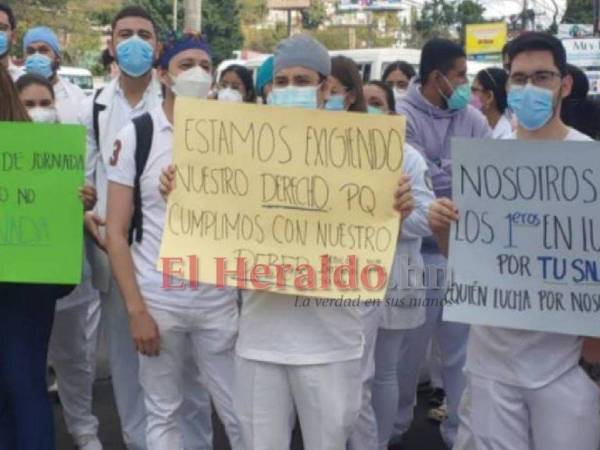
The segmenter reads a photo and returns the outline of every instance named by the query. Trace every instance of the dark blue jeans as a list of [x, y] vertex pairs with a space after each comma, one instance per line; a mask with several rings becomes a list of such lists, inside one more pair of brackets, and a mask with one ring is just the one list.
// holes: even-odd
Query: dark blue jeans
[[50, 335], [53, 323], [56, 301], [47, 289], [29, 289], [23, 288], [0, 289], [0, 450], [55, 450], [55, 437], [52, 407], [48, 395], [46, 383], [46, 362]]

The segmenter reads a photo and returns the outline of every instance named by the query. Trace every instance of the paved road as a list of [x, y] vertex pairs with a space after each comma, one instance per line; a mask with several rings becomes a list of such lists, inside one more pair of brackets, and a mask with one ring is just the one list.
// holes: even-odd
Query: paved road
[[[121, 439], [118, 417], [116, 413], [110, 381], [105, 379], [96, 382], [94, 393], [94, 412], [100, 420], [100, 438], [106, 450], [126, 450]], [[402, 446], [390, 447], [390, 450], [446, 450], [441, 440], [437, 426], [426, 419], [426, 404], [425, 399], [421, 398], [417, 407], [415, 423], [406, 438], [406, 443]], [[65, 428], [60, 405], [55, 403], [55, 414], [57, 429], [58, 450], [74, 450], [75, 448], [70, 437], [67, 433]], [[215, 423], [215, 445], [214, 450], [229, 450], [222, 428], [219, 423]], [[295, 435], [292, 450], [302, 450], [301, 439]]]

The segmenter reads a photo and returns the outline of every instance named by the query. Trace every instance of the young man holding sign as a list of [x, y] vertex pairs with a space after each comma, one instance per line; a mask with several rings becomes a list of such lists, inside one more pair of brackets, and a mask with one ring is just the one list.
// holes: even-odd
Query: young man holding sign
[[[344, 450], [357, 419], [361, 405], [361, 358], [363, 353], [364, 339], [361, 320], [356, 307], [333, 306], [319, 306], [319, 299], [250, 290], [243, 292], [243, 304], [239, 336], [236, 348], [236, 384], [234, 400], [241, 423], [244, 442], [249, 449], [278, 450], [289, 448], [296, 415], [299, 416], [305, 448], [309, 450]], [[302, 35], [282, 41], [277, 48], [274, 59], [274, 79], [271, 102], [274, 106], [312, 110], [322, 109], [328, 96], [331, 64], [327, 50], [318, 42], [309, 36]], [[406, 217], [412, 211], [413, 203], [409, 182], [403, 179], [398, 188], [398, 208]], [[162, 177], [163, 191], [167, 194], [173, 186], [175, 174], [172, 168]]]
[[[184, 397], [190, 394], [181, 383], [185, 366], [193, 361], [202, 374], [234, 450], [243, 450], [237, 418], [234, 413], [231, 393], [233, 385], [233, 350], [237, 333], [238, 312], [235, 289], [202, 285], [192, 290], [165, 287], [164, 274], [156, 269], [165, 222], [166, 206], [158, 190], [160, 170], [172, 162], [173, 150], [173, 123], [175, 96], [180, 95], [206, 98], [212, 83], [212, 64], [208, 45], [197, 35], [185, 35], [180, 38], [174, 36], [165, 44], [159, 63], [159, 73], [166, 97], [163, 104], [130, 123], [118, 134], [116, 144], [121, 150], [118, 160], [112, 160], [108, 172], [109, 184], [107, 244], [111, 265], [126, 304], [133, 339], [140, 356], [139, 378], [144, 391], [147, 414], [147, 448], [158, 450], [183, 449], [183, 438], [178, 422]], [[145, 144], [146, 162], [140, 174], [139, 153]], [[182, 280], [173, 280], [169, 285], [174, 286]], [[134, 240], [129, 248], [128, 238]], [[132, 224], [136, 229], [130, 234]]]
[[[92, 267], [94, 285], [100, 292], [103, 328], [106, 337], [115, 398], [126, 445], [132, 450], [146, 450], [146, 411], [142, 389], [138, 380], [139, 365], [138, 355], [131, 339], [128, 317], [122, 297], [109, 265], [105, 247], [104, 229], [108, 197], [108, 168], [120, 161], [122, 148], [114, 143], [117, 134], [128, 122], [161, 105], [161, 85], [153, 77], [152, 68], [158, 53], [158, 41], [156, 28], [152, 17], [142, 7], [130, 6], [119, 11], [113, 20], [110, 50], [120, 67], [120, 75], [103, 89], [96, 92], [83, 107], [84, 111], [81, 120], [88, 130], [87, 180], [96, 187], [98, 200], [94, 211], [86, 214], [86, 229], [97, 244], [87, 250]], [[190, 393], [184, 404], [184, 419], [186, 444], [190, 439], [196, 446], [200, 441], [209, 447], [211, 439], [210, 400], [201, 386], [195, 379], [197, 374], [186, 372], [185, 382], [190, 384]]]
[[[600, 443], [600, 422], [597, 417], [600, 406], [600, 390], [579, 366], [583, 338], [571, 335], [473, 325], [469, 339], [466, 367], [469, 378], [469, 386], [465, 392], [459, 437], [468, 436], [473, 444], [461, 448], [495, 450], [565, 450], [597, 450]], [[573, 79], [567, 74], [565, 49], [557, 38], [541, 33], [528, 33], [512, 41], [508, 51], [510, 62], [510, 73], [508, 85], [508, 102], [518, 121], [518, 130], [511, 138], [521, 140], [590, 141], [586, 136], [564, 125], [560, 118], [561, 100], [570, 94]], [[456, 207], [450, 200], [440, 199], [430, 212], [430, 224], [442, 241], [447, 239], [450, 223], [459, 219]]]

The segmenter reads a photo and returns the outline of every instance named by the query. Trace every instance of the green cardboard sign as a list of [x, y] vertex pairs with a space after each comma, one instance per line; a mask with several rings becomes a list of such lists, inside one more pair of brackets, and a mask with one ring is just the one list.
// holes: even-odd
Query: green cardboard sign
[[0, 122], [0, 282], [44, 283], [59, 284], [79, 284], [81, 280], [83, 235], [83, 207], [78, 195], [78, 188], [84, 184], [86, 134], [83, 126]]

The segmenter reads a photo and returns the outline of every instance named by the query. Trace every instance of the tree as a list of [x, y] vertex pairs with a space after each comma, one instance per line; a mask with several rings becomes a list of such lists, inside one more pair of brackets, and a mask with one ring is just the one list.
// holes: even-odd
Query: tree
[[487, 22], [484, 17], [485, 7], [476, 0], [466, 0], [451, 2], [444, 0], [431, 0], [424, 3], [420, 17], [416, 20], [415, 27], [415, 31], [420, 35], [410, 38], [412, 44], [420, 44], [434, 37], [451, 38], [455, 38], [457, 34], [463, 45], [465, 41], [466, 24], [483, 23]]
[[432, 0], [424, 3], [422, 8], [420, 17], [416, 20], [415, 28], [424, 41], [428, 40], [434, 37], [441, 37], [448, 38], [452, 37], [452, 27], [455, 23], [456, 11], [453, 3], [449, 3], [445, 0]]
[[239, 11], [240, 13], [240, 8], [237, 0], [204, 0], [202, 13], [203, 17], [203, 32], [207, 37], [210, 44], [213, 50], [213, 59], [216, 64], [223, 60], [231, 57], [234, 50], [241, 49], [243, 41]]
[[301, 11], [302, 19], [302, 24], [303, 28], [309, 30], [313, 29], [317, 29], [323, 24], [327, 17], [325, 6], [322, 0], [312, 0], [310, 8]]
[[240, 14], [241, 20], [243, 25], [256, 25], [261, 23], [267, 15], [269, 10], [268, 9], [266, 0], [240, 0]]
[[[124, 4], [132, 4], [141, 6], [149, 12], [155, 21], [161, 34], [163, 34], [173, 28], [173, 7], [172, 0], [129, 0]], [[180, 1], [178, 5], [178, 29], [183, 28], [183, 1]]]
[[[237, 0], [204, 0], [202, 6], [202, 32], [207, 38], [213, 51], [213, 59], [216, 65], [223, 60], [231, 57], [233, 50], [240, 49], [243, 41], [241, 31], [241, 26], [239, 12], [240, 6]], [[161, 35], [172, 28], [172, 0], [128, 0], [128, 4], [137, 4], [144, 7], [150, 12], [157, 23]], [[178, 21], [179, 29], [183, 26], [183, 1], [179, 1]]]
[[473, 0], [465, 0], [457, 5], [455, 19], [458, 24], [458, 30], [460, 35], [461, 43], [464, 45], [466, 41], [466, 24], [472, 24], [483, 23], [487, 21], [484, 19], [485, 7]]
[[[46, 0], [42, 1], [32, 0], [13, 0], [8, 2], [13, 8], [19, 22], [17, 32], [19, 41], [29, 28], [43, 24], [54, 30], [63, 44], [62, 53], [62, 62], [68, 64], [81, 64], [89, 59], [89, 54], [98, 51], [100, 46], [100, 32], [93, 28], [89, 15], [79, 0]], [[17, 56], [22, 55], [22, 49], [18, 45], [15, 49]]]
[[567, 7], [563, 18], [562, 23], [573, 24], [593, 24], [593, 0], [567, 0]]

